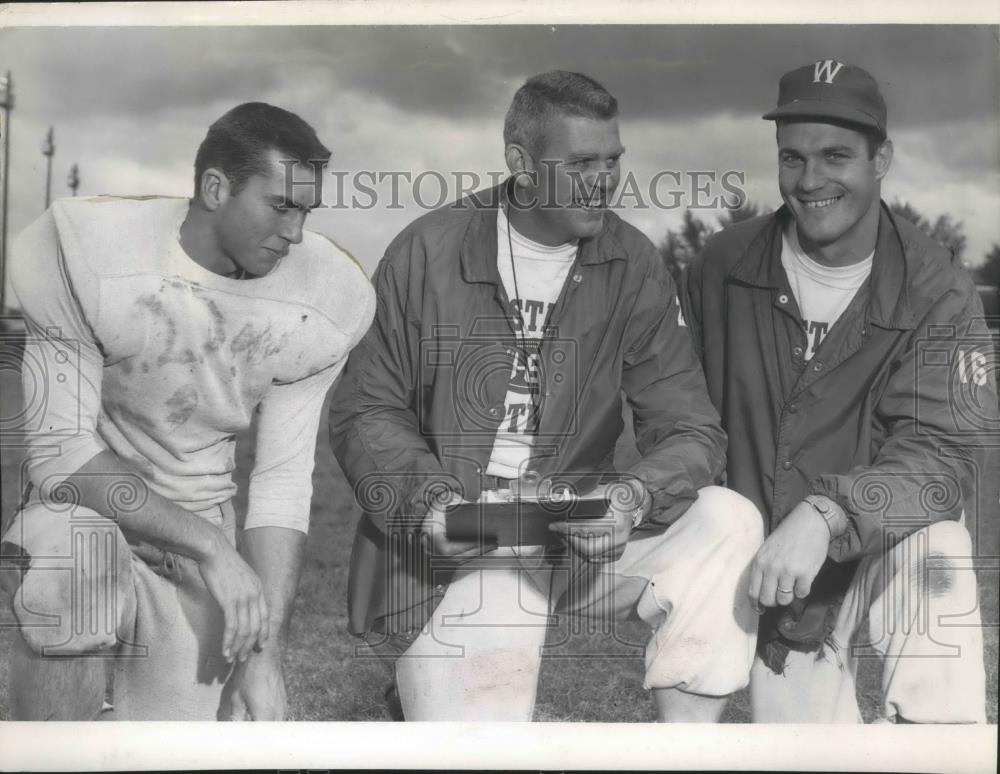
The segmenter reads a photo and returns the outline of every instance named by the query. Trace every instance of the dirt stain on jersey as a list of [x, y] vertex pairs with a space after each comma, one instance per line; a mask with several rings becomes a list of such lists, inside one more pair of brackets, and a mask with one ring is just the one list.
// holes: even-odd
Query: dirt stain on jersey
[[156, 360], [157, 364], [162, 366], [173, 360], [173, 349], [176, 343], [177, 333], [176, 325], [167, 312], [162, 301], [155, 294], [147, 294], [137, 298], [136, 305], [147, 310], [153, 318], [163, 324], [165, 333], [162, 345], [163, 350]]
[[165, 406], [170, 409], [170, 413], [167, 417], [167, 422], [175, 429], [189, 420], [198, 406], [198, 394], [192, 385], [186, 385], [177, 389], [169, 399], [165, 402]]
[[251, 323], [246, 323], [230, 343], [230, 350], [233, 355], [243, 354], [249, 363], [258, 363], [280, 352], [284, 345], [287, 333], [277, 339], [272, 333], [270, 322], [263, 331], [256, 331]]
[[[179, 353], [174, 351], [177, 344], [177, 327], [162, 299], [152, 293], [138, 297], [136, 304], [145, 309], [162, 325], [165, 332], [162, 337], [162, 352], [156, 359], [156, 364], [161, 367], [169, 363], [188, 365], [204, 362], [204, 356], [197, 354], [189, 346]], [[161, 295], [168, 288], [184, 293], [187, 299], [196, 298], [207, 307], [210, 318], [210, 324], [207, 340], [200, 346], [205, 354], [219, 350], [226, 339], [224, 315], [212, 299], [204, 297], [204, 290], [196, 286], [192, 287], [180, 281], [174, 280], [164, 280], [160, 288]]]
[[191, 285], [191, 293], [206, 306], [211, 320], [209, 334], [207, 339], [202, 346], [204, 353], [209, 354], [219, 350], [226, 340], [225, 324], [226, 319], [221, 310], [214, 300], [207, 296], [205, 289], [198, 285]]

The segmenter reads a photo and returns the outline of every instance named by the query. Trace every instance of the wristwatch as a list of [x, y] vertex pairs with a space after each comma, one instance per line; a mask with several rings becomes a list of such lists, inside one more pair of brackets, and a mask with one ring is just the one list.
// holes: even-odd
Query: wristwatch
[[843, 534], [847, 527], [847, 519], [842, 509], [827, 497], [813, 494], [805, 497], [804, 501], [814, 508], [823, 518], [828, 528], [831, 539], [839, 537]]

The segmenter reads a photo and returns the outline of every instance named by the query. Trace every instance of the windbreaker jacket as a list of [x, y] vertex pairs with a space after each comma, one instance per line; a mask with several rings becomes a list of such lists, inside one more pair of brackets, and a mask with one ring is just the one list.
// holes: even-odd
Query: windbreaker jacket
[[[846, 534], [831, 543], [829, 555], [836, 563], [850, 563], [864, 554], [876, 552], [934, 520], [957, 519], [971, 490], [985, 484], [981, 450], [986, 432], [997, 436], [997, 400], [991, 367], [991, 341], [976, 290], [968, 274], [946, 250], [883, 205], [871, 275], [809, 361], [803, 360], [807, 335], [780, 259], [782, 231], [791, 214], [786, 209], [731, 227], [712, 238], [686, 277], [681, 301], [702, 359], [711, 399], [720, 412], [729, 440], [726, 485], [752, 500], [763, 513], [768, 533], [809, 493], [827, 495], [844, 507], [850, 521]], [[812, 593], [826, 595], [834, 606], [849, 580], [852, 567], [835, 566], [827, 560]], [[799, 636], [810, 637], [804, 630], [824, 617], [817, 616], [801, 621]], [[797, 624], [785, 621], [784, 625], [792, 634]]]
[[[426, 495], [439, 483], [471, 500], [478, 498], [504, 408], [516, 339], [507, 311], [510, 307], [497, 267], [497, 208], [506, 184], [420, 217], [391, 243], [374, 276], [378, 307], [372, 328], [352, 354], [330, 405], [331, 445], [364, 511], [355, 542], [350, 581], [350, 627], [356, 633], [373, 630], [401, 633], [421, 626], [444, 590], [448, 567], [431, 567], [406, 530], [426, 511]], [[650, 241], [609, 211], [600, 235], [583, 241], [549, 321], [549, 329], [540, 347], [540, 421], [529, 467], [543, 480], [556, 475], [573, 484], [589, 474], [610, 470], [616, 442], [623, 428], [621, 392], [632, 406], [640, 459], [628, 471], [643, 480], [653, 497], [652, 528], [677, 520], [694, 500], [698, 489], [718, 481], [724, 465], [725, 436], [706, 392], [702, 371], [681, 316], [675, 285]]]

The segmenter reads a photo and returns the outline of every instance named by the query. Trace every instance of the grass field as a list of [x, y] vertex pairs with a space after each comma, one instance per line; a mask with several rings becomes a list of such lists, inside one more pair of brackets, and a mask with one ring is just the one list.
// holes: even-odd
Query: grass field
[[[285, 665], [293, 720], [368, 721], [391, 720], [383, 695], [390, 682], [390, 673], [382, 663], [356, 654], [357, 641], [346, 632], [346, 593], [350, 548], [358, 512], [352, 495], [330, 451], [324, 426], [319, 431], [308, 555], [298, 595]], [[605, 635], [583, 631], [571, 635], [557, 650], [562, 655], [544, 658], [535, 718], [544, 721], [648, 722], [656, 719], [652, 702], [641, 686], [643, 672], [641, 654], [608, 640]], [[996, 572], [980, 574], [980, 598], [986, 629], [986, 655], [990, 723], [997, 723], [998, 578]], [[2, 473], [2, 511], [6, 522], [18, 502], [22, 453], [18, 436], [3, 438]], [[880, 669], [875, 661], [863, 661], [859, 678], [859, 696], [865, 720], [877, 718]], [[7, 657], [14, 634], [7, 601], [3, 600], [0, 624], [0, 718], [6, 718]], [[21, 389], [5, 355], [0, 373], [0, 402], [4, 419], [16, 415]], [[1000, 556], [1000, 520], [995, 509], [979, 521], [979, 555]], [[236, 512], [244, 512], [242, 494], [252, 458], [248, 437], [238, 439], [238, 480], [242, 488]], [[735, 695], [724, 715], [725, 722], [745, 722], [749, 719], [746, 692]], [[645, 642], [642, 624], [624, 623], [618, 631], [626, 642]], [[619, 445], [620, 458], [635, 454], [626, 438]]]

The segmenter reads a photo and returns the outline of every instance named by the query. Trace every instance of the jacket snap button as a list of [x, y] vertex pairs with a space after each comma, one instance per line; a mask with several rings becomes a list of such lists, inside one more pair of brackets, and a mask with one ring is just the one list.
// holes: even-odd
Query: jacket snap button
[[493, 417], [494, 417], [498, 416], [499, 412], [499, 410], [498, 409], [494, 407], [489, 410], [489, 414]]
[[823, 368], [823, 364], [820, 362], [816, 362], [813, 368], [815, 372], [821, 372]]
[[796, 357], [800, 357], [803, 353], [803, 351], [802, 347], [797, 346], [793, 348], [793, 353]]
[[785, 470], [790, 470], [792, 466], [792, 462], [789, 460], [785, 460], [782, 464], [782, 468]]
[[784, 304], [788, 303], [788, 297], [786, 294], [783, 294], [779, 295], [778, 300], [780, 304]]
[[581, 273], [577, 273], [573, 275], [572, 279], [574, 283], [581, 283], [583, 278]]

